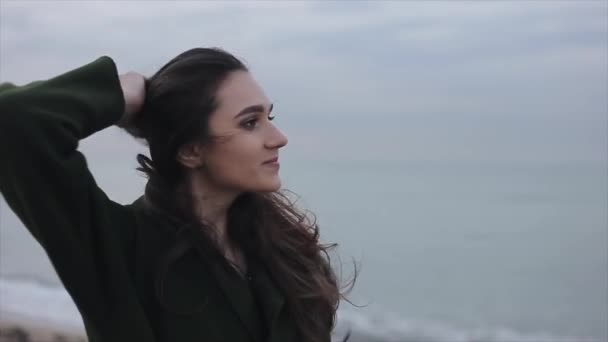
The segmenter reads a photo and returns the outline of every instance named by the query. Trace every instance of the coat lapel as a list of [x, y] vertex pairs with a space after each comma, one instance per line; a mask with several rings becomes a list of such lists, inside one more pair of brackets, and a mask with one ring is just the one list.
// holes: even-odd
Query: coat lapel
[[222, 264], [222, 260], [209, 260], [209, 254], [202, 251], [199, 245], [195, 243], [195, 246], [201, 259], [211, 271], [214, 279], [224, 295], [228, 302], [239, 318], [241, 322], [247, 330], [254, 341], [260, 342], [261, 330], [261, 322], [255, 310], [255, 303], [252, 295], [247, 286], [246, 280], [241, 279], [236, 273], [236, 271], [231, 272]]
[[[259, 338], [262, 334], [261, 327], [262, 323], [267, 327], [266, 331], [268, 332], [267, 341], [272, 341], [278, 319], [285, 302], [284, 297], [276, 284], [271, 277], [266, 267], [255, 258], [248, 258], [248, 264], [249, 272], [252, 276], [251, 281], [244, 280], [233, 270], [229, 266], [219, 262], [215, 262], [207, 263], [214, 274], [214, 278], [232, 307], [238, 315], [241, 321], [256, 341], [260, 341]], [[255, 308], [256, 305], [254, 296], [257, 297], [262, 316], [260, 318]], [[204, 258], [203, 254], [200, 258]]]
[[[267, 328], [269, 341], [273, 341], [273, 334], [278, 328], [277, 323], [285, 302], [284, 296], [272, 278], [266, 266], [255, 258], [248, 257], [249, 272], [254, 278], [250, 281], [244, 280], [222, 260], [213, 260], [209, 253], [206, 253], [197, 241], [198, 237], [187, 230], [186, 232], [189, 236], [201, 260], [211, 272], [216, 283], [248, 332], [254, 341], [261, 342], [260, 337], [262, 333], [261, 325], [264, 324]], [[257, 297], [262, 316], [258, 316], [255, 299]], [[143, 196], [135, 204], [142, 205]]]
[[268, 341], [272, 341], [277, 321], [285, 303], [285, 299], [278, 287], [271, 277], [270, 273], [264, 265], [256, 261], [250, 262], [251, 272], [253, 274], [253, 278], [251, 282], [251, 287], [259, 301], [262, 310], [269, 335]]
[[218, 262], [213, 262], [211, 267], [218, 284], [228, 301], [239, 317], [241, 321], [255, 341], [260, 341], [263, 321], [256, 310], [256, 305], [254, 297], [248, 287], [247, 280], [242, 279], [236, 273]]

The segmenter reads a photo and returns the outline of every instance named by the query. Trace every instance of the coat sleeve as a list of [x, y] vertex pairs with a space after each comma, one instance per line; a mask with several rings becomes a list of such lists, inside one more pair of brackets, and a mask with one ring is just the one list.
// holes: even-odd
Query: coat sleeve
[[128, 248], [134, 228], [125, 207], [110, 200], [98, 186], [89, 170], [84, 155], [77, 150], [79, 141], [115, 123], [121, 118], [124, 108], [124, 100], [116, 66], [111, 58], [103, 56], [88, 64], [53, 78], [20, 86], [7, 83], [0, 85], [0, 191], [11, 209], [45, 250], [59, 276], [87, 323], [101, 322], [119, 309], [116, 305], [129, 295], [122, 284], [129, 283]]

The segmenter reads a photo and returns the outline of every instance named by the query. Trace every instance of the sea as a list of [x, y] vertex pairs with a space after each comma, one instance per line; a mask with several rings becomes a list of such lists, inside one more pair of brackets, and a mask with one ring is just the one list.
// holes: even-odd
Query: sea
[[[307, 209], [317, 220], [323, 242], [339, 244], [331, 253], [333, 266], [345, 286], [357, 272], [355, 287], [340, 304], [335, 337], [337, 342], [350, 330], [350, 341], [439, 342], [608, 342], [608, 170], [606, 162], [466, 161], [409, 160], [405, 161], [326, 160], [312, 163], [288, 159], [280, 165], [284, 187], [292, 191], [297, 205]], [[43, 252], [2, 199], [0, 205], [0, 314], [21, 314], [71, 327], [81, 327], [80, 317]], [[103, 184], [117, 193], [116, 168], [98, 160], [90, 165]], [[143, 183], [143, 178], [132, 190], [117, 195], [123, 204], [134, 200]]]

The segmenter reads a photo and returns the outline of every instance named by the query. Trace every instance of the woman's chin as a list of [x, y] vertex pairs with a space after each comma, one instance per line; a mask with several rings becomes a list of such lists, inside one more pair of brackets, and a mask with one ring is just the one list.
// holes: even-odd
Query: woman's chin
[[275, 180], [268, 181], [258, 185], [254, 191], [259, 192], [273, 192], [278, 191], [281, 187], [282, 184], [280, 178], [277, 177]]

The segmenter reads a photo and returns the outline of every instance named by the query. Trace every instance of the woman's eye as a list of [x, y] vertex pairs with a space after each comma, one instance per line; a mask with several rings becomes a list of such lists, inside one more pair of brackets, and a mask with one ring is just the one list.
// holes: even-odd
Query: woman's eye
[[[242, 126], [246, 128], [247, 129], [251, 129], [255, 128], [258, 122], [258, 119], [256, 118], [254, 119], [248, 120], [243, 122]], [[268, 115], [267, 119], [270, 121], [274, 120], [276, 116]]]
[[249, 120], [244, 122], [243, 126], [246, 128], [253, 128], [255, 127], [255, 123], [257, 123], [257, 119], [252, 119], [254, 120]]

